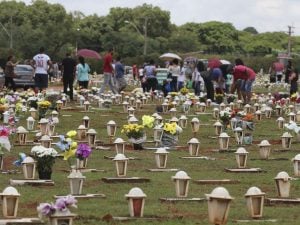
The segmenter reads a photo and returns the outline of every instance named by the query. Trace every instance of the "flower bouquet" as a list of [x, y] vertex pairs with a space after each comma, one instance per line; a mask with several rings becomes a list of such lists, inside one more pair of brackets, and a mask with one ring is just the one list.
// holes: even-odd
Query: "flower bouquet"
[[237, 97], [233, 94], [228, 94], [227, 97], [227, 103], [230, 104], [231, 102], [235, 102], [234, 101], [236, 98]]
[[222, 94], [215, 94], [215, 99], [217, 104], [221, 104], [223, 101], [224, 95]]
[[56, 103], [58, 99], [59, 101], [60, 97], [60, 93], [56, 91], [48, 91], [50, 92], [46, 92], [46, 97], [44, 98], [52, 104], [49, 107], [49, 108], [54, 109], [56, 108]]
[[87, 160], [90, 155], [92, 151], [92, 150], [88, 144], [86, 144], [82, 143], [78, 145], [77, 148], [75, 155], [77, 159], [77, 163], [76, 167], [80, 169], [81, 168], [86, 168], [87, 164]]
[[65, 158], [63, 159], [66, 160], [69, 162], [69, 166], [70, 165], [74, 164], [70, 162], [70, 159], [75, 156], [77, 149], [77, 142], [74, 141], [74, 139], [77, 134], [78, 133], [74, 130], [70, 130], [72, 131], [67, 132], [66, 136], [62, 135], [59, 136], [59, 140], [60, 139], [56, 144], [56, 146], [62, 151], [61, 155]]
[[52, 169], [53, 166], [55, 162], [55, 158], [57, 155], [58, 154], [56, 150], [52, 148], [46, 148], [40, 145], [41, 146], [35, 146], [31, 149], [31, 153], [37, 162], [37, 168], [40, 180], [41, 179], [51, 179]]
[[141, 144], [146, 141], [146, 136], [144, 131], [144, 127], [143, 125], [133, 124], [126, 124], [128, 125], [123, 125], [123, 130], [122, 128], [121, 133], [124, 133], [129, 139], [127, 140], [133, 144], [135, 150], [140, 150], [142, 149], [142, 145]]
[[225, 131], [228, 126], [231, 118], [232, 117], [232, 113], [230, 108], [228, 107], [227, 106], [224, 110], [220, 111], [219, 116], [220, 119], [224, 127], [224, 129]]
[[187, 95], [189, 92], [189, 90], [185, 87], [184, 87], [180, 89], [180, 93], [183, 95]]
[[8, 127], [4, 126], [0, 126], [0, 142], [1, 148], [5, 148], [8, 152], [9, 150], [10, 152], [11, 146], [9, 138], [9, 134], [10, 136], [11, 131]]
[[38, 105], [39, 119], [44, 118], [45, 118], [46, 113], [50, 106], [51, 106], [51, 102], [50, 102], [46, 100], [42, 100], [44, 101], [40, 101], [37, 103]]
[[[77, 208], [77, 201], [73, 196], [69, 195], [65, 197], [58, 198], [54, 204], [52, 203], [40, 203], [40, 204], [37, 208], [38, 213], [40, 218], [43, 218], [48, 217], [50, 220], [50, 224], [55, 224], [53, 220], [55, 220], [53, 219], [59, 217], [62, 219], [69, 219], [69, 217], [74, 217], [75, 215], [70, 213], [70, 207]], [[65, 223], [63, 224], [69, 224], [69, 222], [64, 221]]]
[[143, 115], [142, 120], [142, 124], [144, 127], [153, 128], [155, 119], [154, 117], [147, 115]]
[[181, 127], [176, 124], [178, 123], [173, 122], [171, 123], [167, 123], [161, 124], [161, 126], [163, 129], [163, 133], [161, 143], [163, 146], [164, 147], [169, 147], [174, 146], [177, 144], [178, 140], [178, 134], [182, 132], [182, 128]]

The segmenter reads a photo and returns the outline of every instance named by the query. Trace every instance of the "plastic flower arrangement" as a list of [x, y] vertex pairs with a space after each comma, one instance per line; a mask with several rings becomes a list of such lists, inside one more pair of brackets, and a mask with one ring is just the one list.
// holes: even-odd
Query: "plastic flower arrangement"
[[9, 135], [11, 134], [11, 130], [8, 127], [4, 126], [0, 126], [0, 142], [1, 148], [5, 148], [6, 150], [10, 151], [11, 145], [9, 139]]
[[185, 87], [184, 87], [180, 89], [180, 93], [183, 95], [185, 95], [189, 93], [189, 90]]
[[146, 115], [143, 115], [142, 119], [143, 125], [144, 127], [153, 128], [155, 119], [154, 118], [154, 117]]
[[40, 217], [49, 217], [56, 213], [57, 212], [68, 212], [70, 207], [77, 208], [77, 201], [73, 196], [69, 195], [68, 196], [59, 198], [56, 200], [55, 204], [51, 203], [41, 203], [37, 208], [38, 213]]
[[59, 142], [56, 143], [56, 146], [63, 152], [62, 155], [64, 158], [64, 160], [68, 160], [70, 157], [74, 157], [76, 153], [77, 147], [77, 141], [76, 143], [73, 139], [77, 134], [78, 133], [74, 130], [70, 130], [72, 131], [67, 132], [66, 137], [64, 135], [60, 135], [59, 138], [60, 138]]
[[175, 135], [177, 132], [177, 125], [174, 121], [173, 123], [164, 123], [163, 128], [164, 131], [169, 133], [173, 135]]
[[31, 149], [31, 153], [33, 154], [36, 159], [43, 158], [47, 158], [47, 157], [51, 158], [55, 158], [57, 155], [58, 154], [56, 150], [52, 148], [47, 148], [43, 146], [39, 145], [40, 146], [35, 146]]
[[79, 144], [76, 151], [76, 157], [81, 160], [82, 160], [89, 157], [92, 151], [92, 150], [88, 144], [81, 143], [83, 144]]
[[50, 102], [46, 100], [42, 101], [40, 101], [37, 103], [39, 108], [47, 109], [51, 106], [51, 102]]
[[229, 122], [230, 119], [232, 115], [231, 109], [228, 107], [227, 106], [224, 110], [220, 111], [219, 116], [220, 120], [224, 123], [225, 122]]
[[219, 104], [223, 102], [224, 95], [222, 94], [215, 94], [215, 99], [217, 104], [218, 103]]
[[15, 111], [16, 115], [19, 115], [23, 110], [23, 106], [21, 102], [19, 102], [16, 104]]
[[251, 113], [249, 113], [245, 115], [242, 120], [249, 122], [252, 122], [254, 118], [254, 115]]
[[55, 158], [57, 155], [58, 154], [56, 150], [52, 148], [48, 148], [41, 146], [35, 146], [31, 149], [31, 153], [36, 160], [37, 162], [37, 170], [41, 173], [52, 171], [52, 166], [53, 166], [55, 162]]
[[284, 124], [284, 127], [288, 130], [295, 132], [295, 134], [299, 134], [300, 130], [300, 128], [295, 122], [291, 121], [288, 123]]
[[144, 127], [143, 125], [133, 124], [126, 124], [128, 125], [123, 125], [123, 130], [122, 128], [121, 133], [124, 133], [128, 138], [132, 138], [137, 139], [142, 138], [144, 135]]
[[300, 95], [299, 97], [298, 93], [293, 93], [295, 94], [292, 94], [290, 98], [291, 102], [300, 103]]

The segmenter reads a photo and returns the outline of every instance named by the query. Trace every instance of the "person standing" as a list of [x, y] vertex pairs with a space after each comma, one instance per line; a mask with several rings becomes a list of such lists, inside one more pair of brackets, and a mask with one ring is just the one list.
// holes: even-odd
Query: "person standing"
[[252, 68], [246, 67], [247, 78], [248, 79], [244, 80], [244, 84], [242, 86], [242, 91], [246, 94], [242, 95], [244, 96], [244, 100], [246, 104], [250, 104], [251, 99], [252, 95], [252, 90], [253, 82], [255, 81], [256, 75], [256, 74]]
[[179, 64], [178, 59], [174, 59], [170, 65], [169, 67], [169, 71], [171, 74], [172, 81], [171, 82], [171, 91], [176, 92], [178, 91], [178, 86], [177, 81], [178, 83], [178, 77], [180, 74], [180, 66], [177, 64]]
[[285, 83], [289, 83], [289, 77], [292, 72], [293, 68], [291, 59], [290, 61], [289, 59], [288, 61], [285, 72]]
[[117, 60], [115, 64], [115, 77], [117, 82], [118, 90], [119, 93], [125, 89], [127, 85], [127, 83], [124, 76], [125, 70], [124, 66], [121, 62], [121, 57], [119, 56], [115, 59]]
[[47, 88], [48, 86], [48, 69], [51, 65], [51, 61], [50, 57], [46, 54], [44, 53], [45, 51], [44, 47], [41, 47], [38, 54], [33, 57], [33, 62], [32, 60], [33, 65], [32, 65], [35, 69], [35, 79], [34, 77], [35, 83], [35, 92], [42, 91], [42, 90]]
[[289, 78], [290, 86], [290, 94], [291, 96], [296, 93], [298, 92], [298, 80], [299, 76], [298, 71], [297, 69], [292, 69], [292, 73], [291, 71]]
[[18, 63], [19, 62], [14, 63], [15, 57], [12, 55], [10, 55], [7, 59], [7, 63], [6, 63], [4, 72], [5, 76], [5, 87], [8, 88], [9, 88], [9, 86], [14, 90], [12, 91], [16, 91], [16, 86], [14, 80], [14, 79], [16, 76], [15, 71], [14, 73], [14, 68]]
[[192, 77], [194, 92], [196, 96], [199, 96], [201, 91], [201, 85], [205, 84], [204, 83], [204, 81], [200, 73], [200, 72], [196, 66], [193, 73], [192, 72]]
[[75, 76], [76, 70], [76, 61], [72, 58], [70, 53], [66, 53], [66, 57], [62, 60], [62, 71], [61, 71], [63, 76], [62, 79], [63, 83], [64, 91], [65, 94], [69, 94], [68, 93], [67, 89], [69, 88], [69, 92], [70, 100], [73, 100], [73, 84]]
[[88, 89], [89, 77], [90, 68], [89, 66], [85, 61], [84, 57], [80, 56], [79, 55], [78, 61], [79, 59], [79, 62], [77, 66], [77, 78], [79, 86], [84, 89]]
[[138, 74], [138, 68], [136, 64], [134, 64], [132, 68], [133, 79], [136, 80], [137, 79], [139, 75]]
[[118, 93], [117, 92], [113, 84], [114, 69], [112, 64], [113, 62], [113, 49], [109, 49], [105, 56], [104, 57], [103, 71], [104, 75], [104, 81], [100, 89], [99, 93], [102, 94], [105, 90], [106, 86], [110, 86], [109, 87], [114, 94]]
[[149, 65], [145, 66], [144, 71], [144, 76], [146, 80], [147, 87], [146, 88], [148, 93], [151, 89], [153, 93], [155, 91], [157, 87], [157, 82], [156, 73], [156, 69], [153, 58], [149, 61]]

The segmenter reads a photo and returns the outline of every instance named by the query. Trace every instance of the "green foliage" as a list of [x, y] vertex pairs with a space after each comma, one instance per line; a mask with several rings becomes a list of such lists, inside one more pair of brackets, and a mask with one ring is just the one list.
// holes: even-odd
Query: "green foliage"
[[[66, 51], [73, 52], [77, 49], [86, 48], [103, 53], [109, 48], [113, 47], [116, 53], [130, 63], [135, 61], [141, 64], [147, 59], [157, 57], [164, 52], [174, 52], [180, 55], [189, 55], [188, 52], [198, 52], [203, 51], [209, 54], [230, 54], [229, 59], [234, 55], [242, 55], [247, 57], [256, 56], [263, 56], [284, 51], [287, 47], [288, 35], [282, 32], [276, 32], [258, 33], [254, 27], [250, 26], [239, 32], [232, 24], [215, 21], [200, 23], [192, 22], [179, 26], [170, 23], [170, 12], [149, 4], [145, 4], [132, 8], [122, 8], [118, 7], [112, 8], [107, 16], [90, 15], [86, 16], [78, 10], [68, 14], [62, 5], [49, 3], [43, 0], [35, 0], [29, 6], [22, 2], [12, 1], [0, 1], [0, 21], [13, 36], [13, 50], [9, 50], [9, 36], [4, 32], [0, 32], [0, 52], [1, 58], [6, 58], [8, 54], [15, 53], [20, 60], [31, 58], [35, 55], [40, 47], [44, 46], [51, 58], [58, 61], [64, 57]], [[292, 51], [300, 51], [299, 45], [300, 41], [299, 37], [293, 37], [292, 42]], [[145, 43], [145, 36], [147, 36], [147, 56], [143, 56], [143, 50]], [[97, 72], [101, 68], [97, 64]]]
[[253, 27], [248, 27], [243, 30], [244, 31], [254, 35], [258, 34], [258, 31]]

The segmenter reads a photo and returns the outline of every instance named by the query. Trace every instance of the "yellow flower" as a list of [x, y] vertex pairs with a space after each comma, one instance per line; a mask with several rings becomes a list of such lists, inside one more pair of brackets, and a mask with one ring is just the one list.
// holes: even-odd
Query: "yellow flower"
[[152, 128], [154, 124], [153, 124], [155, 119], [154, 118], [154, 117], [146, 115], [145, 114], [142, 118], [143, 124], [143, 126], [150, 128]]
[[62, 153], [62, 155], [64, 158], [64, 160], [67, 160], [71, 157], [75, 156], [76, 150], [78, 149], [75, 148], [73, 149], [68, 150], [70, 151], [64, 151], [66, 152]]
[[67, 137], [72, 138], [76, 136], [77, 134], [78, 133], [74, 130], [72, 130], [68, 132], [67, 131], [67, 135], [66, 133]]
[[77, 147], [77, 142], [72, 142], [70, 148], [71, 149], [76, 149]]
[[164, 129], [163, 127], [164, 131], [165, 131], [170, 133], [174, 135], [175, 133], [176, 135], [176, 131], [177, 125], [174, 121], [173, 123], [165, 123], [164, 125]]

